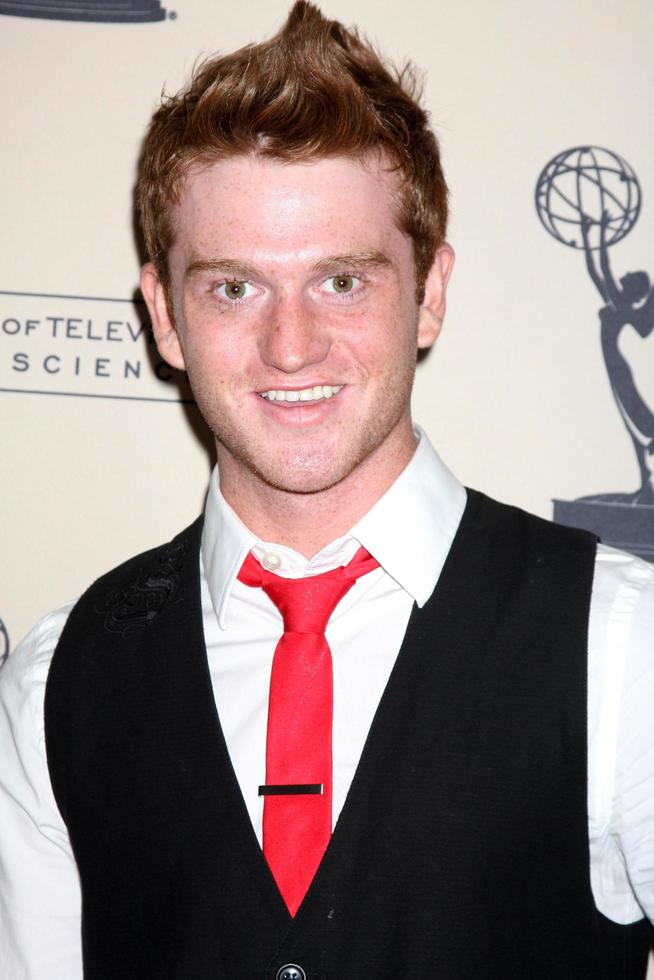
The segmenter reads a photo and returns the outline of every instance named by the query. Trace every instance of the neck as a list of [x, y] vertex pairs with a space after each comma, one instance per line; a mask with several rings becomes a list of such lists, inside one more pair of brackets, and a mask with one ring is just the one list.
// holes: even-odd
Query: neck
[[241, 520], [259, 539], [285, 545], [310, 559], [329, 543], [346, 534], [389, 488], [409, 462], [415, 450], [415, 441], [411, 433], [411, 440], [395, 453], [391, 460], [385, 459], [382, 467], [375, 452], [339, 483], [327, 489], [311, 493], [290, 492], [268, 485], [255, 474], [234, 466], [231, 458], [225, 459], [219, 448], [218, 455], [221, 493]]

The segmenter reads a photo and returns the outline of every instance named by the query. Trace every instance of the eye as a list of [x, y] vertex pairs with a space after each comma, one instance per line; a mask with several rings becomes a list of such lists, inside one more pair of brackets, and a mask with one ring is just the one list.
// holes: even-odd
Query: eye
[[350, 274], [339, 274], [326, 280], [323, 285], [327, 292], [339, 294], [347, 294], [353, 292], [361, 282], [359, 278]]
[[251, 283], [245, 280], [228, 280], [217, 287], [216, 291], [221, 297], [233, 302], [237, 302], [249, 298], [255, 291]]

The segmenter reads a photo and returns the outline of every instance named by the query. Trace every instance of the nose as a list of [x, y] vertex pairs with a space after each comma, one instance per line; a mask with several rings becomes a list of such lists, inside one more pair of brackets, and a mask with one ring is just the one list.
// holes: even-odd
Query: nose
[[259, 350], [262, 361], [268, 366], [287, 374], [297, 373], [310, 366], [319, 364], [325, 359], [331, 343], [329, 327], [318, 315], [307, 308], [301, 296], [287, 295], [277, 297], [274, 305], [259, 335]]

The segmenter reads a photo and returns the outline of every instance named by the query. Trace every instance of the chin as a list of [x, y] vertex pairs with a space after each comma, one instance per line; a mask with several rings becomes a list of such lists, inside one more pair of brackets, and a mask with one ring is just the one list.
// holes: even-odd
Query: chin
[[382, 440], [370, 438], [374, 433], [368, 433], [368, 438], [357, 441], [349, 440], [328, 440], [313, 439], [302, 445], [277, 444], [276, 451], [261, 441], [255, 443], [242, 439], [227, 439], [224, 432], [222, 437], [217, 439], [243, 474], [248, 471], [269, 488], [292, 494], [309, 495], [326, 491], [345, 481], [374, 451]]
[[270, 468], [257, 467], [256, 473], [267, 485], [275, 489], [290, 493], [301, 494], [313, 494], [328, 490], [340, 482], [351, 472], [351, 468], [317, 466], [304, 463], [300, 466], [289, 466], [282, 469], [278, 465]]

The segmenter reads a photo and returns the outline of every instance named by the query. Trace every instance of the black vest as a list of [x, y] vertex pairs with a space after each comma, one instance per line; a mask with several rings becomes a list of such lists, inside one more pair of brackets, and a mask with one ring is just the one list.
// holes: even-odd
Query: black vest
[[204, 647], [199, 584], [199, 521], [166, 545], [131, 560], [95, 583], [72, 611], [54, 656], [46, 693], [46, 739], [52, 786], [70, 835], [81, 878], [85, 980], [273, 980], [282, 964], [297, 963], [311, 980], [636, 980], [645, 977], [648, 929], [644, 922], [620, 928], [595, 909], [589, 880], [586, 750], [586, 647], [595, 542], [588, 534], [554, 526], [470, 491], [464, 516], [434, 594], [422, 610], [415, 608], [329, 848], [298, 914], [291, 920], [268, 869], [249, 820], [217, 718]]

